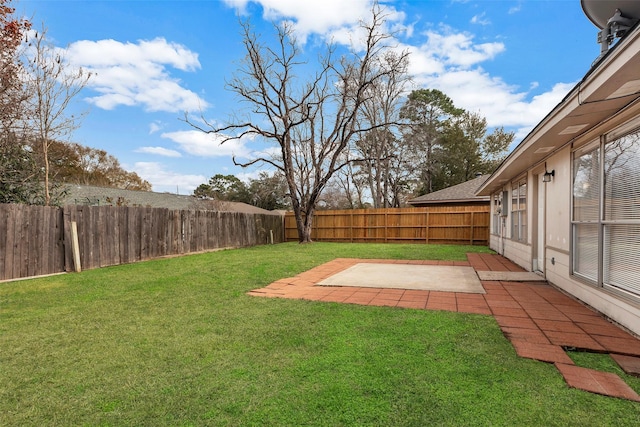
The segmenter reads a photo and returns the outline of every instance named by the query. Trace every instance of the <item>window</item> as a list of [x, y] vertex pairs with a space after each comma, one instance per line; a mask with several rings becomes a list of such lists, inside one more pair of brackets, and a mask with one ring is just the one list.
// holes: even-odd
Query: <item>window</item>
[[512, 184], [511, 211], [511, 222], [512, 226], [511, 233], [511, 238], [518, 241], [525, 242], [527, 241], [527, 213], [526, 209], [527, 201], [527, 187], [526, 178], [524, 178]]
[[599, 213], [600, 181], [599, 177], [600, 165], [600, 147], [598, 142], [589, 145], [581, 150], [574, 153], [573, 174], [573, 260], [574, 274], [578, 275], [596, 283], [598, 279], [599, 227]]
[[577, 151], [573, 154], [572, 268], [572, 273], [596, 285], [625, 292], [634, 296], [640, 296], [640, 211], [640, 128], [624, 135], [605, 138], [601, 141], [596, 141]]
[[503, 209], [502, 202], [502, 192], [498, 192], [492, 196], [492, 234], [497, 235], [502, 235], [502, 216], [505, 215], [502, 210]]

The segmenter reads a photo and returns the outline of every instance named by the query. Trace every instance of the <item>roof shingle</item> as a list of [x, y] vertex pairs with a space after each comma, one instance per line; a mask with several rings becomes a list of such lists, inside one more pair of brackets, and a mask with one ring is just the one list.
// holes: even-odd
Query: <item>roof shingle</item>
[[478, 202], [489, 202], [489, 196], [476, 196], [476, 192], [479, 188], [487, 179], [490, 175], [480, 175], [480, 176], [460, 184], [427, 194], [418, 197], [407, 202], [412, 205], [421, 205], [447, 202], [449, 203]]
[[244, 203], [213, 200], [207, 200], [199, 199], [193, 196], [141, 191], [128, 190], [115, 188], [71, 184], [64, 187], [66, 194], [61, 203], [65, 205], [81, 204], [88, 205], [114, 205], [137, 206], [159, 208], [167, 208], [173, 210], [206, 210], [263, 214], [281, 214], [280, 212], [270, 211]]

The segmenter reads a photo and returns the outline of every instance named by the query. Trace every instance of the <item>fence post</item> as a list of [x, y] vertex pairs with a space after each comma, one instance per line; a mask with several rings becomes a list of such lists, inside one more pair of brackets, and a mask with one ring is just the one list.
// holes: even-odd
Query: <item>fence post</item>
[[384, 218], [384, 243], [387, 243], [388, 241], [388, 234], [390, 230], [389, 227], [388, 217], [388, 213], [385, 209]]
[[425, 212], [425, 229], [426, 237], [425, 235], [426, 240], [425, 244], [429, 244], [429, 213], [427, 209]]
[[470, 234], [470, 244], [473, 245], [474, 239], [474, 213], [472, 210], [471, 215]]
[[353, 243], [354, 239], [353, 238], [353, 210], [351, 210], [350, 215], [350, 226], [349, 230], [350, 236], [350, 243]]
[[73, 256], [74, 268], [75, 272], [81, 272], [81, 267], [80, 254], [78, 236], [77, 224], [74, 220], [71, 223], [71, 239]]
[[71, 228], [72, 216], [71, 209], [73, 209], [73, 206], [65, 206], [62, 208], [63, 212], [63, 236], [64, 258], [64, 271], [68, 272], [72, 271], [73, 261], [72, 236]]

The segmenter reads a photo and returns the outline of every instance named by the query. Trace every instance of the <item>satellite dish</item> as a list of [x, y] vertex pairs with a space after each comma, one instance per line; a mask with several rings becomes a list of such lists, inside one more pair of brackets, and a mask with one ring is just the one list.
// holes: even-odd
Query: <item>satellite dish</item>
[[613, 18], [618, 9], [621, 13], [622, 17], [637, 21], [640, 17], [640, 1], [636, 0], [580, 0], [581, 6], [585, 14], [592, 23], [600, 29], [604, 29], [609, 25], [609, 20]]
[[636, 24], [640, 19], [640, 0], [581, 0], [581, 6], [588, 19], [601, 30], [598, 34], [597, 40], [601, 47], [601, 53], [598, 59], [604, 56], [615, 39], [624, 36], [628, 30]]

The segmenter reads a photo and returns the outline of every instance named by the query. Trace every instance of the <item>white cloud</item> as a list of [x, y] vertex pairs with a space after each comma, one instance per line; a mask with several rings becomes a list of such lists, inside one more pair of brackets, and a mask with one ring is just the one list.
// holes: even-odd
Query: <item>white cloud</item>
[[499, 126], [518, 128], [517, 133], [526, 133], [558, 104], [573, 86], [573, 83], [557, 83], [550, 91], [534, 96], [528, 101], [529, 93], [521, 91], [516, 87], [507, 84], [500, 78], [492, 77], [481, 69], [448, 72], [441, 75], [424, 77], [421, 87], [428, 87], [440, 90], [452, 99], [457, 106], [473, 112], [478, 112], [486, 118], [490, 127]]
[[409, 66], [408, 70], [409, 74], [418, 78], [423, 75], [436, 75], [445, 71], [445, 67], [443, 61], [440, 60], [419, 47], [420, 46], [403, 45], [398, 46], [398, 50], [407, 50], [409, 53]]
[[486, 14], [484, 11], [483, 13], [473, 16], [471, 20], [469, 21], [473, 24], [477, 24], [485, 26], [491, 24], [490, 20], [486, 18]]
[[475, 44], [473, 35], [466, 33], [456, 33], [448, 27], [442, 27], [440, 32], [430, 31], [423, 34], [428, 38], [424, 43], [418, 46], [398, 46], [410, 50], [410, 63], [409, 70], [416, 88], [428, 88], [440, 90], [452, 99], [457, 106], [472, 112], [477, 112], [487, 119], [489, 127], [502, 126], [515, 130], [517, 137], [522, 137], [552, 109], [556, 106], [572, 87], [574, 83], [559, 83], [549, 90], [533, 96], [533, 92], [540, 89], [537, 82], [532, 82], [526, 90], [505, 82], [501, 77], [491, 75], [481, 67], [482, 63], [493, 59], [506, 50], [506, 46], [501, 43], [487, 43]]
[[162, 147], [142, 147], [134, 151], [136, 152], [150, 154], [158, 155], [168, 157], [172, 157], [176, 158], [182, 156], [180, 152]]
[[446, 28], [441, 34], [434, 31], [429, 31], [425, 34], [427, 37], [427, 42], [420, 46], [420, 53], [434, 58], [446, 65], [466, 68], [494, 58], [505, 50], [504, 44], [499, 42], [475, 44], [473, 42], [473, 36], [467, 33], [453, 33], [450, 29]]
[[153, 191], [162, 192], [166, 191], [174, 193], [178, 190], [180, 194], [190, 194], [201, 184], [207, 182], [208, 178], [203, 175], [182, 174], [165, 169], [163, 164], [155, 162], [135, 162], [134, 169], [138, 175], [152, 184]]
[[520, 3], [515, 6], [510, 7], [508, 11], [508, 14], [514, 14], [520, 12], [522, 8], [522, 4]]
[[168, 67], [183, 71], [191, 72], [200, 68], [198, 55], [180, 44], [169, 42], [162, 38], [150, 40], [141, 40], [136, 43], [124, 43], [113, 40], [90, 41], [86, 40], [78, 41], [70, 45], [67, 54], [69, 61], [74, 65], [83, 67], [96, 74], [89, 80], [88, 86], [100, 94], [87, 100], [100, 108], [110, 110], [120, 105], [133, 106], [141, 106], [148, 111], [158, 111], [175, 112], [207, 108], [207, 103], [195, 93], [183, 87], [181, 81], [169, 74]]
[[[456, 30], [436, 22], [423, 33], [424, 42], [417, 44], [403, 44], [403, 36], [416, 38], [416, 23], [409, 24], [405, 22], [406, 16], [385, 4], [392, 17], [388, 25], [400, 31], [396, 49], [410, 51], [409, 70], [416, 88], [439, 89], [453, 100], [456, 105], [472, 112], [477, 112], [486, 118], [490, 127], [499, 126], [515, 129], [517, 137], [522, 137], [554, 107], [559, 103], [573, 85], [572, 83], [559, 83], [547, 91], [536, 94], [540, 89], [537, 82], [531, 82], [526, 89], [506, 82], [498, 75], [491, 75], [482, 68], [482, 64], [495, 58], [506, 51], [507, 46], [501, 42], [477, 43], [473, 34]], [[368, 0], [316, 0], [303, 2], [298, 0], [224, 0], [228, 5], [242, 12], [252, 3], [262, 5], [266, 19], [290, 19], [295, 23], [297, 31], [305, 37], [312, 33], [323, 36], [345, 45], [351, 45], [357, 41], [359, 20], [370, 15], [372, 2]], [[472, 24], [487, 25], [491, 23], [484, 12], [471, 18]], [[510, 14], [519, 13], [520, 3], [509, 10]], [[467, 0], [452, 0], [462, 2]]]
[[[224, 0], [227, 5], [235, 9], [240, 13], [246, 13], [247, 6], [251, 3], [260, 5], [263, 9], [263, 18], [270, 21], [287, 20], [292, 22], [299, 40], [302, 44], [310, 34], [314, 34], [326, 36], [333, 36], [335, 40], [345, 44], [349, 41], [344, 39], [346, 32], [351, 32], [363, 18], [369, 17], [374, 3], [372, 0], [246, 0]], [[388, 23], [393, 23], [404, 19], [404, 14], [385, 3], [385, 11]]]
[[204, 132], [196, 130], [169, 132], [161, 134], [161, 137], [169, 139], [177, 143], [186, 152], [193, 155], [204, 157], [214, 157], [233, 156], [245, 158], [249, 155], [249, 151], [245, 145], [248, 139], [232, 140], [222, 143], [224, 137], [214, 134], [208, 134]]
[[136, 44], [128, 42], [124, 43], [110, 39], [95, 41], [83, 40], [73, 43], [69, 48], [70, 55], [77, 61], [83, 64], [99, 67], [109, 67], [115, 64], [141, 64], [140, 68], [154, 64], [167, 64], [184, 71], [193, 71], [200, 68], [197, 54], [176, 43], [168, 42], [163, 38], [156, 38], [152, 40], [141, 40]]
[[153, 134], [161, 130], [164, 126], [161, 122], [156, 120], [156, 121], [150, 123], [149, 126], [149, 134]]
[[235, 173], [234, 175], [239, 179], [245, 183], [249, 183], [249, 181], [253, 179], [254, 180], [259, 178], [260, 177], [260, 173], [266, 171], [262, 169], [256, 169], [256, 170], [249, 172], [245, 172]]
[[[292, 19], [296, 21], [296, 28], [301, 34], [318, 33], [326, 33], [331, 29], [356, 22], [370, 10], [371, 0], [307, 0], [303, 1], [297, 0], [224, 0], [228, 5], [237, 9], [242, 13], [250, 2], [258, 4], [263, 8], [263, 18], [270, 20]], [[340, 13], [336, 13], [339, 9]]]

